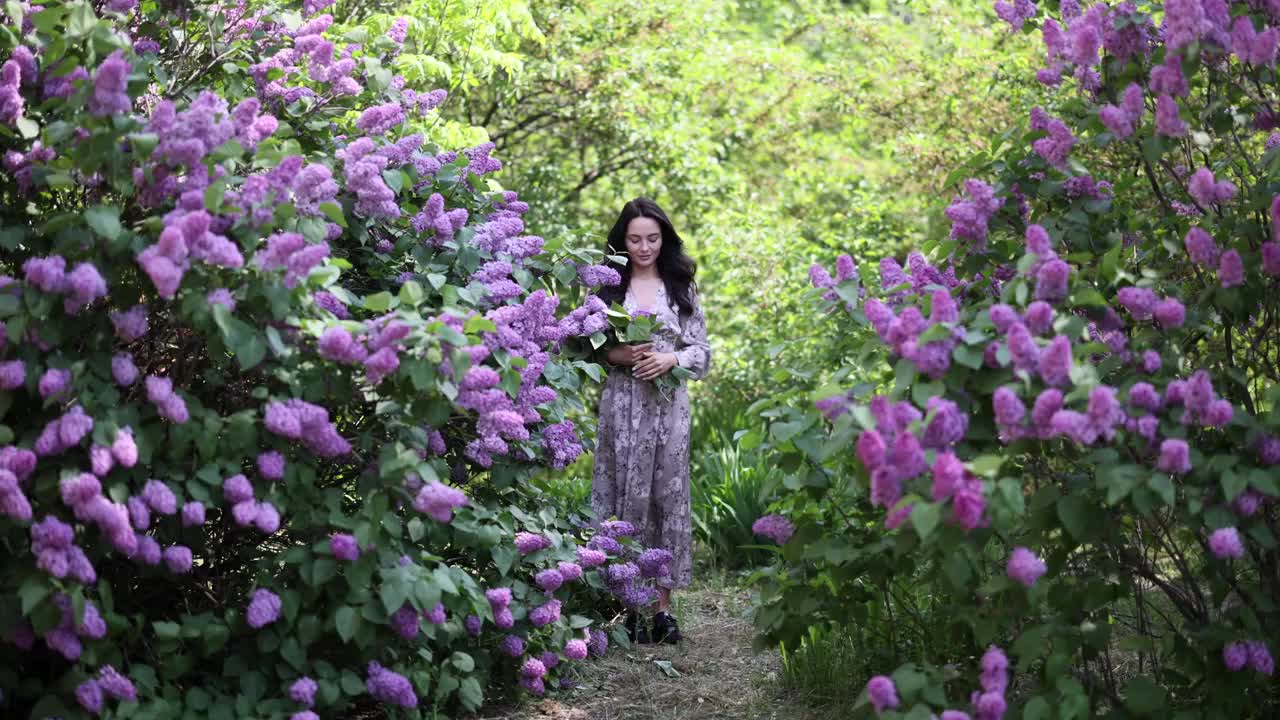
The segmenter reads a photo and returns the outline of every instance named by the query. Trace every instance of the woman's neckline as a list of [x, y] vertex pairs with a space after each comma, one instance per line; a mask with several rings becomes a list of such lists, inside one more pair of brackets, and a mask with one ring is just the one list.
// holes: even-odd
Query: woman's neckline
[[648, 308], [641, 307], [638, 296], [634, 290], [634, 284], [628, 283], [627, 293], [631, 296], [633, 305], [636, 310], [652, 314], [656, 314], [661, 298], [665, 293], [664, 283], [659, 281], [657, 285], [657, 291], [654, 296], [653, 304]]

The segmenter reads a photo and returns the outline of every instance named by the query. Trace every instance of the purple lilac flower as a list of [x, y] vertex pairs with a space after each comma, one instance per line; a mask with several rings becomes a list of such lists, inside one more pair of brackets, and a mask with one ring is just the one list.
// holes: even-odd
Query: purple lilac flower
[[549, 593], [555, 591], [565, 580], [559, 571], [555, 569], [545, 569], [537, 573], [535, 577], [535, 583], [544, 591]]
[[258, 588], [253, 593], [246, 612], [246, 617], [248, 624], [251, 628], [257, 629], [274, 622], [279, 618], [281, 610], [281, 601], [278, 595], [264, 588]]
[[70, 386], [72, 379], [71, 370], [50, 368], [41, 377], [38, 384], [38, 389], [42, 398], [47, 401], [61, 396]]
[[164, 549], [163, 554], [163, 560], [170, 571], [176, 574], [185, 574], [191, 570], [193, 563], [192, 551], [188, 547], [180, 545], [175, 545]]
[[1047, 570], [1046, 564], [1025, 547], [1017, 547], [1012, 551], [1007, 564], [1007, 574], [1013, 580], [1027, 587], [1031, 587]]
[[307, 676], [302, 676], [292, 683], [289, 690], [290, 698], [296, 702], [307, 707], [313, 706], [315, 694], [318, 689], [318, 685], [315, 680]]
[[467, 503], [466, 495], [461, 491], [433, 480], [419, 490], [414, 501], [414, 508], [439, 522], [446, 523], [451, 522], [453, 511], [457, 508]]
[[376, 662], [370, 662], [367, 670], [366, 688], [370, 695], [379, 701], [405, 708], [412, 708], [417, 706], [418, 700], [411, 683], [403, 676], [385, 668]]
[[1157, 469], [1163, 472], [1179, 475], [1186, 474], [1192, 469], [1189, 454], [1189, 447], [1185, 441], [1178, 439], [1166, 439], [1161, 444], [1159, 458], [1157, 464]]
[[528, 616], [531, 623], [536, 627], [543, 627], [559, 620], [561, 612], [561, 604], [559, 600], [553, 598], [544, 604], [531, 610]]
[[94, 88], [89, 100], [89, 111], [96, 116], [125, 115], [132, 109], [132, 100], [128, 93], [128, 79], [131, 67], [122, 51], [117, 50], [110, 55], [97, 69], [93, 77]]
[[597, 657], [603, 657], [607, 652], [609, 644], [607, 635], [601, 629], [592, 629], [590, 639], [588, 643], [590, 653]]
[[500, 644], [501, 651], [510, 657], [517, 658], [524, 654], [525, 646], [524, 640], [520, 637], [516, 635], [509, 634], [504, 637]]
[[1066, 336], [1057, 335], [1045, 349], [1039, 360], [1039, 372], [1045, 383], [1052, 386], [1065, 386], [1069, 384], [1073, 364], [1072, 350], [1070, 341]]
[[534, 552], [551, 547], [551, 543], [550, 539], [542, 535], [528, 532], [521, 532], [516, 534], [515, 539], [515, 544], [518, 550], [521, 555], [528, 555]]
[[608, 557], [604, 551], [587, 547], [577, 547], [576, 552], [579, 564], [584, 568], [598, 567], [606, 562]]
[[668, 550], [653, 548], [645, 551], [637, 558], [636, 563], [640, 569], [641, 576], [645, 578], [663, 578], [669, 575], [668, 564], [673, 561], [673, 556]]
[[190, 527], [202, 525], [205, 521], [205, 508], [203, 504], [197, 501], [190, 501], [183, 505], [181, 514], [182, 518], [182, 523], [184, 527]]
[[148, 318], [146, 305], [138, 304], [126, 311], [114, 311], [108, 314], [118, 336], [124, 342], [129, 343], [145, 335], [148, 331]]
[[1249, 651], [1248, 644], [1244, 642], [1235, 642], [1231, 643], [1227, 643], [1223, 648], [1222, 654], [1225, 667], [1232, 672], [1236, 672], [1242, 670], [1249, 662]]
[[1244, 269], [1242, 260], [1237, 250], [1228, 250], [1220, 256], [1218, 271], [1218, 277], [1222, 288], [1230, 288], [1242, 285], [1244, 281]]
[[0, 362], [0, 390], [14, 390], [23, 386], [26, 380], [25, 364], [20, 360], [12, 360], [14, 361]]
[[1060, 259], [1054, 259], [1043, 263], [1036, 275], [1037, 281], [1035, 293], [1036, 299], [1052, 303], [1061, 301], [1066, 298], [1070, 267], [1066, 262]]
[[1220, 559], [1241, 559], [1244, 555], [1244, 547], [1237, 530], [1233, 527], [1225, 527], [1214, 531], [1210, 536], [1208, 542], [1209, 548], [1213, 555]]
[[332, 553], [337, 559], [347, 561], [354, 561], [358, 559], [360, 552], [356, 539], [353, 535], [346, 533], [333, 533], [330, 537], [330, 548]]
[[137, 379], [139, 372], [133, 361], [132, 355], [128, 353], [120, 353], [113, 356], [111, 363], [111, 368], [113, 377], [116, 383], [123, 387], [127, 387], [133, 384]]
[[1246, 642], [1249, 652], [1249, 664], [1252, 669], [1266, 676], [1271, 676], [1274, 672], [1274, 660], [1265, 643], [1255, 640]]
[[786, 544], [795, 531], [794, 525], [785, 517], [775, 514], [770, 514], [757, 519], [752, 525], [752, 532], [757, 535], [768, 538], [780, 545]]

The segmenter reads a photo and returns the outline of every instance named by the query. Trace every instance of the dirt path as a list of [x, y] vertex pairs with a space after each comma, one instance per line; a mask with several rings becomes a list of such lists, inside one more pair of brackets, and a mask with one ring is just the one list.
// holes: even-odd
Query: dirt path
[[531, 702], [519, 710], [485, 717], [504, 717], [516, 720], [684, 720], [688, 719], [779, 720], [816, 720], [821, 716], [786, 695], [780, 684], [781, 666], [777, 652], [753, 653], [748, 591], [720, 584], [701, 583], [676, 596], [676, 614], [686, 639], [678, 646], [636, 646], [630, 649], [612, 648], [605, 659], [580, 665], [578, 688], [557, 698]]

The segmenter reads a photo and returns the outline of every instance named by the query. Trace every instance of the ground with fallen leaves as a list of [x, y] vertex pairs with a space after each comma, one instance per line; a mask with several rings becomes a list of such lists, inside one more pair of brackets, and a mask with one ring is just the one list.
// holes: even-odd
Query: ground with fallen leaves
[[781, 687], [781, 664], [777, 652], [753, 653], [749, 591], [718, 578], [699, 582], [677, 594], [675, 612], [686, 640], [678, 646], [637, 645], [629, 649], [613, 647], [603, 660], [579, 664], [578, 688], [555, 697], [529, 702], [518, 708], [491, 708], [480, 717], [519, 720], [824, 720], [832, 716], [801, 702]]

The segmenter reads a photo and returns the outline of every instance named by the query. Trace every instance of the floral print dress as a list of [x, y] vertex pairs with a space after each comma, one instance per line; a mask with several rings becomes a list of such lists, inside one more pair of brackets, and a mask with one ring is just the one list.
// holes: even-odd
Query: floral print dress
[[[597, 442], [593, 471], [592, 506], [600, 521], [614, 517], [634, 524], [638, 540], [644, 547], [665, 549], [671, 553], [670, 577], [658, 580], [664, 587], [684, 587], [690, 583], [692, 563], [692, 536], [689, 453], [691, 417], [687, 388], [682, 384], [668, 401], [651, 381], [635, 379], [628, 368], [611, 368], [600, 400]], [[661, 283], [652, 308], [640, 308], [630, 287], [624, 299], [624, 308], [632, 314], [639, 310], [650, 311], [661, 323], [652, 336], [655, 351], [676, 353], [679, 366], [689, 370], [699, 380], [709, 371], [711, 356], [704, 315], [696, 294], [692, 294], [693, 313], [682, 316]]]

